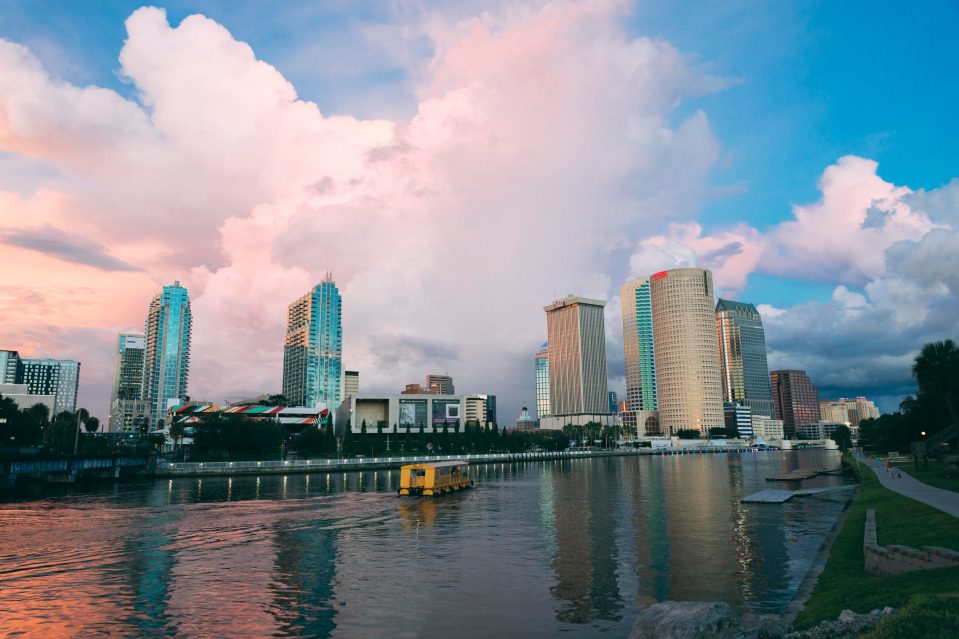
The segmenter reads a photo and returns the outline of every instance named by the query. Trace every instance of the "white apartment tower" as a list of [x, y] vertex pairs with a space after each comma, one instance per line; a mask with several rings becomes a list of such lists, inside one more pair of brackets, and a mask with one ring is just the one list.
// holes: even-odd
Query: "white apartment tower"
[[724, 428], [723, 394], [716, 338], [715, 304], [711, 271], [695, 268], [680, 268], [656, 273], [651, 278], [651, 300], [657, 396], [661, 426], [669, 434], [681, 429], [693, 429], [706, 432], [711, 428]]

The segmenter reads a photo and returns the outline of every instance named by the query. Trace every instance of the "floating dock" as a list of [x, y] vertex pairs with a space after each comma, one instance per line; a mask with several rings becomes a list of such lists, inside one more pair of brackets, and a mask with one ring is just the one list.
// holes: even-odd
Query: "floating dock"
[[842, 469], [826, 469], [804, 468], [799, 468], [783, 475], [767, 477], [765, 481], [800, 481], [821, 475], [828, 474], [838, 474]]
[[807, 489], [793, 491], [789, 490], [779, 490], [771, 489], [763, 490], [741, 499], [742, 503], [762, 503], [779, 504], [784, 503], [797, 496], [806, 496], [824, 493], [853, 489], [856, 485], [842, 485], [836, 486]]

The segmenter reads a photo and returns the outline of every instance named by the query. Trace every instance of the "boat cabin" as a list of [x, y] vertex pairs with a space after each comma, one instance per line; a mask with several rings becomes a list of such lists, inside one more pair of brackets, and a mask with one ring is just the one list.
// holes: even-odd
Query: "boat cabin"
[[405, 465], [400, 468], [400, 486], [398, 490], [398, 495], [413, 495], [434, 496], [460, 490], [474, 485], [470, 474], [468, 462], [456, 460]]

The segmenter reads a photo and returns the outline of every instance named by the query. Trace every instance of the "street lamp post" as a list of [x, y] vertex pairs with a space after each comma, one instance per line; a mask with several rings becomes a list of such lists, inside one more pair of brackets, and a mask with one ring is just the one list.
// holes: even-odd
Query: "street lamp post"
[[78, 446], [79, 438], [81, 423], [81, 418], [80, 420], [81, 415], [79, 410], [77, 410], [77, 423], [75, 433], [75, 439], [73, 453], [74, 457], [78, 451]]

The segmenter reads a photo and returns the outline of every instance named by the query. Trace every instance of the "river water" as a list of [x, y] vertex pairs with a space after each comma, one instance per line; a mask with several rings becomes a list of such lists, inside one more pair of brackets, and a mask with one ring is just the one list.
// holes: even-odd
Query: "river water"
[[[396, 497], [397, 471], [227, 478], [186, 478], [122, 484], [91, 484], [65, 489], [0, 494], [0, 636], [257, 637], [478, 637], [627, 636], [641, 607], [665, 599], [727, 601], [741, 611], [772, 612], [784, 610], [841, 510], [844, 498], [834, 493], [795, 499], [783, 505], [741, 504], [741, 496], [783, 484], [766, 482], [765, 477], [800, 467], [839, 467], [836, 451], [808, 451], [601, 458], [476, 466], [477, 488], [434, 500]], [[803, 487], [839, 484], [841, 477], [825, 476], [803, 483]]]

